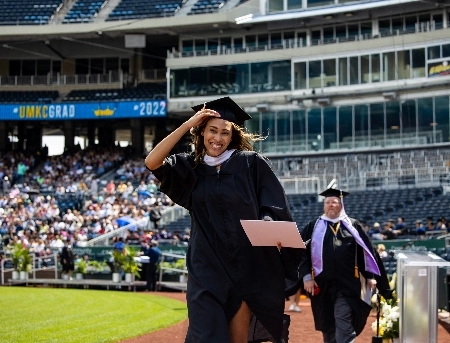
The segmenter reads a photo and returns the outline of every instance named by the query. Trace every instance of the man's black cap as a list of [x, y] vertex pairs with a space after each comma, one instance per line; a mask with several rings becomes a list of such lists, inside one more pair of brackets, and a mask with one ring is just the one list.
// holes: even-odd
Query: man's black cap
[[240, 126], [243, 126], [245, 120], [252, 119], [252, 117], [247, 113], [236, 103], [229, 97], [224, 97], [208, 102], [204, 104], [196, 105], [191, 108], [196, 112], [200, 110], [205, 106], [205, 108], [213, 110], [219, 113], [221, 116], [220, 118], [234, 123]]

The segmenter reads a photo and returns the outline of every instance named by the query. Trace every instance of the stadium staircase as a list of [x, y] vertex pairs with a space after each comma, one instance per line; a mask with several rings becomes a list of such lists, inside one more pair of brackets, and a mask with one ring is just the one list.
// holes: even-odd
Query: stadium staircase
[[93, 20], [93, 22], [103, 22], [108, 18], [110, 14], [121, 1], [122, 0], [110, 0], [105, 2], [103, 6], [100, 10], [97, 15]]
[[67, 14], [72, 8], [77, 1], [78, 0], [66, 0], [68, 1], [63, 1], [62, 3], [55, 12], [55, 14], [50, 18], [49, 23], [50, 24], [57, 24], [62, 23], [64, 19]]

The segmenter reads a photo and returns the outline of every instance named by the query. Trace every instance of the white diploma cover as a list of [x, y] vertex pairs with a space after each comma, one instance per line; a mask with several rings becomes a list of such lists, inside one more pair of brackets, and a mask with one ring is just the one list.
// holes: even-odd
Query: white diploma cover
[[299, 232], [295, 222], [279, 221], [248, 220], [247, 220], [240, 220], [242, 226], [248, 238], [253, 246], [277, 246], [277, 242], [280, 242], [282, 247], [299, 248], [305, 248], [305, 245]]

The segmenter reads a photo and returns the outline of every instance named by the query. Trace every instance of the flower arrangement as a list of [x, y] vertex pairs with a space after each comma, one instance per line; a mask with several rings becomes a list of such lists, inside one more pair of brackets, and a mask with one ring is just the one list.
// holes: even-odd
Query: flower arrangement
[[[394, 290], [392, 299], [386, 299], [379, 295], [375, 294], [372, 298], [372, 304], [377, 304], [377, 297], [380, 296], [380, 314], [379, 321], [377, 320], [372, 323], [372, 328], [373, 332], [384, 339], [393, 339], [399, 337], [399, 311], [398, 300], [396, 296], [396, 292]], [[391, 289], [395, 289], [396, 279], [396, 274], [394, 274], [390, 283]]]
[[[392, 303], [395, 301], [390, 300], [386, 300], [385, 301], [383, 297], [380, 303], [381, 307], [381, 311], [378, 326], [378, 336], [391, 339], [399, 337], [399, 308], [396, 303]], [[372, 323], [372, 329], [377, 335], [377, 321]]]

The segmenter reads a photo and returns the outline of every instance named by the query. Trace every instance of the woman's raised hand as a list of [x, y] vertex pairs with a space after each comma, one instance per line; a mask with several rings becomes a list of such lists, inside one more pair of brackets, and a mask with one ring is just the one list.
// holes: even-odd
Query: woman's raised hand
[[209, 109], [206, 108], [205, 104], [204, 107], [193, 115], [187, 122], [191, 128], [197, 126], [201, 125], [206, 119], [212, 116], [216, 117], [220, 117], [219, 113], [213, 110]]

